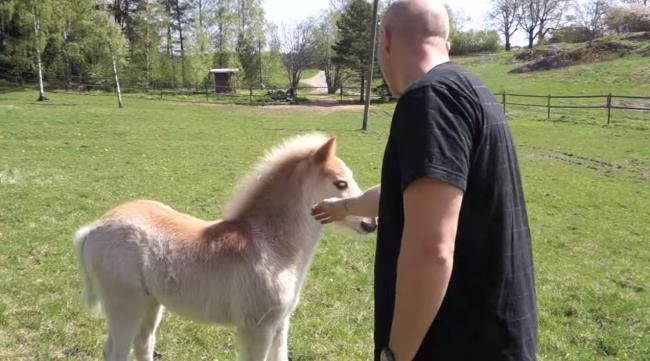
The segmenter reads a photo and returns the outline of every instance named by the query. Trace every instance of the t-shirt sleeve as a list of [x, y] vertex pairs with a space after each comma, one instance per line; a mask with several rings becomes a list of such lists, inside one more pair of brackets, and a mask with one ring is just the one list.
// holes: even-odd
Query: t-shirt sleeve
[[412, 90], [404, 94], [397, 107], [394, 128], [397, 162], [400, 168], [402, 190], [406, 189], [414, 180], [424, 177], [430, 177], [447, 183], [466, 191], [472, 142], [469, 114], [462, 102], [445, 90], [431, 86]]

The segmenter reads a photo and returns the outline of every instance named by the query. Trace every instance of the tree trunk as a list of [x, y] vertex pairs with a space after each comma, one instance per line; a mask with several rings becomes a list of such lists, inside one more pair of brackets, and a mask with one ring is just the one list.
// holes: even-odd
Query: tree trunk
[[360, 103], [363, 103], [365, 98], [364, 96], [365, 94], [365, 75], [366, 75], [364, 71], [361, 71], [360, 74], [361, 79], [360, 94]]
[[124, 1], [125, 5], [124, 12], [125, 26], [125, 30], [126, 36], [128, 40], [129, 46], [130, 61], [133, 61], [134, 57], [135, 57], [134, 52], [134, 37], [131, 22], [128, 18], [129, 16], [129, 0]]
[[38, 7], [36, 2], [34, 1], [32, 5], [34, 20], [35, 42], [35, 47], [37, 60], [39, 83], [39, 96], [37, 101], [44, 101], [48, 99], [45, 96], [43, 81], [42, 63], [41, 59], [40, 48], [40, 15]]
[[122, 98], [121, 90], [117, 71], [117, 64], [115, 56], [111, 48], [111, 55], [113, 68], [113, 72], [116, 89], [117, 98], [118, 102], [118, 106], [119, 108], [123, 108], [124, 106]]
[[325, 66], [325, 75], [327, 86], [327, 90], [328, 94], [335, 94], [340, 87], [340, 71], [338, 66], [333, 65]]
[[224, 12], [225, 10], [222, 8], [220, 8], [218, 14], [218, 23], [219, 21], [218, 27], [219, 31], [218, 40], [218, 52], [217, 67], [223, 68], [227, 66], [227, 62], [225, 61], [225, 57], [223, 45], [224, 41]]
[[[145, 52], [146, 72], [146, 77], [147, 86], [148, 88], [151, 84], [151, 45], [150, 27], [149, 22], [148, 24], [149, 18], [147, 14], [146, 35], [146, 48]], [[145, 10], [148, 11], [148, 9]]]
[[178, 0], [175, 1], [176, 8], [176, 17], [179, 35], [179, 40], [181, 56], [181, 73], [182, 87], [186, 86], [185, 58], [183, 32], [182, 28], [181, 15], [180, 8]]
[[510, 51], [511, 49], [510, 37], [506, 32], [505, 37], [505, 49], [506, 51]]
[[528, 36], [528, 48], [531, 49], [534, 47], [534, 30], [529, 30], [528, 32], [527, 30]]
[[262, 49], [261, 39], [258, 39], [258, 45], [259, 65], [259, 79], [260, 87], [264, 87], [263, 77], [262, 60], [262, 54], [261, 47]]
[[336, 66], [335, 66], [333, 83], [332, 88], [333, 93], [332, 94], [336, 92], [339, 89], [343, 87], [342, 80], [342, 74], [341, 69], [338, 65]]

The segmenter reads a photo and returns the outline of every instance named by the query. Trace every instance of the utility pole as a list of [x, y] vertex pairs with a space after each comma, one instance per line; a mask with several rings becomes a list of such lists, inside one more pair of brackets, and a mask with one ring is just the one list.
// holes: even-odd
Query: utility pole
[[368, 70], [368, 79], [366, 85], [366, 95], [365, 103], [362, 130], [366, 131], [368, 128], [368, 120], [370, 101], [370, 96], [374, 70], [374, 63], [376, 47], [377, 14], [378, 12], [378, 0], [373, 0], [373, 14], [371, 28], [371, 41], [370, 62], [370, 66]]

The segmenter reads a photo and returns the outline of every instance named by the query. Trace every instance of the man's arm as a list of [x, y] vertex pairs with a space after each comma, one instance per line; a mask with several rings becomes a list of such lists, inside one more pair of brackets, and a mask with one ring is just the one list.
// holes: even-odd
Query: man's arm
[[410, 183], [403, 193], [404, 201], [404, 227], [397, 269], [395, 304], [389, 346], [393, 352], [397, 361], [409, 361], [414, 358], [421, 343], [436, 316], [445, 295], [453, 267], [453, 259], [455, 240], [463, 193], [460, 189], [438, 180], [424, 177]]
[[319, 221], [324, 224], [330, 223], [335, 221], [339, 221], [348, 216], [355, 216], [373, 218], [378, 216], [380, 190], [380, 185], [377, 185], [361, 195], [357, 197], [343, 199], [337, 198], [332, 198], [324, 200], [317, 204], [312, 209], [312, 215]]

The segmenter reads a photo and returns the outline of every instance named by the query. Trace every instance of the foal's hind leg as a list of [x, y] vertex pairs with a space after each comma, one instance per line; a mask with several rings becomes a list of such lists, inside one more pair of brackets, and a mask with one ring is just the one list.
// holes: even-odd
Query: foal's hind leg
[[134, 340], [133, 347], [136, 358], [139, 361], [154, 361], [153, 357], [156, 338], [155, 334], [162, 318], [164, 308], [154, 301], [152, 301], [149, 305], [141, 322], [139, 331]]
[[106, 343], [104, 351], [104, 357], [106, 361], [128, 361], [131, 348], [135, 337], [145, 316], [147, 310], [148, 300], [146, 295], [143, 290], [131, 287], [114, 287], [111, 288], [110, 293], [103, 292], [104, 296], [102, 301], [108, 321], [109, 331], [109, 336]]

